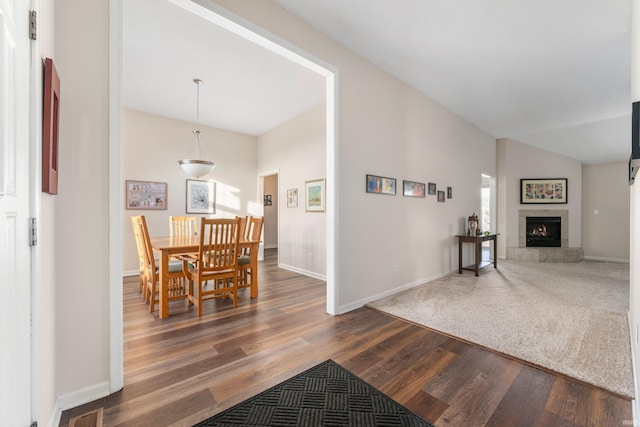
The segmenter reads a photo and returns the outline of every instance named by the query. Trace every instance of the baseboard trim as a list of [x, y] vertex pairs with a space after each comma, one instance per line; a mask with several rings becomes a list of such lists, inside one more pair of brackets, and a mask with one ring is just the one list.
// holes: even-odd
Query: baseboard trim
[[585, 260], [599, 261], [610, 262], [626, 263], [629, 264], [631, 260], [627, 259], [622, 259], [614, 258], [602, 257], [586, 256], [587, 255], [583, 256], [584, 261]]
[[57, 406], [61, 411], [63, 411], [82, 405], [104, 397], [110, 395], [110, 389], [109, 382], [106, 381], [101, 383], [64, 395], [58, 397]]
[[640, 416], [640, 407], [638, 407], [639, 398], [637, 386], [638, 382], [636, 360], [635, 351], [636, 353], [636, 346], [634, 343], [634, 329], [632, 323], [632, 318], [630, 310], [627, 315], [629, 325], [630, 337], [631, 358], [632, 366], [633, 381], [635, 393], [635, 397], [632, 401], [632, 414], [633, 420], [631, 420], [632, 424], [630, 425], [636, 425], [636, 421], [638, 421]]
[[139, 275], [139, 270], [134, 270], [136, 271], [125, 271], [121, 274], [123, 274], [123, 277], [127, 277]]
[[368, 303], [374, 301], [411, 289], [415, 287], [449, 275], [457, 271], [457, 268], [453, 270], [417, 280], [387, 291], [353, 302], [339, 307], [338, 314], [343, 314], [362, 307]]
[[310, 271], [302, 269], [285, 264], [279, 263], [277, 267], [287, 270], [307, 276], [315, 278], [319, 280], [327, 281], [326, 280], [326, 275], [324, 275]]
[[50, 427], [59, 427], [61, 418], [62, 410], [56, 405], [55, 409], [54, 407], [54, 412], [51, 417], [50, 422], [48, 425]]

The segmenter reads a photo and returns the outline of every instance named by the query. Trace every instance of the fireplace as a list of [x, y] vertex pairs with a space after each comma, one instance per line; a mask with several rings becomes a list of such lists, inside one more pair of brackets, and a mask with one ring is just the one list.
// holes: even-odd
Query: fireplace
[[557, 216], [526, 216], [526, 247], [561, 247], [561, 228], [562, 222], [561, 217]]

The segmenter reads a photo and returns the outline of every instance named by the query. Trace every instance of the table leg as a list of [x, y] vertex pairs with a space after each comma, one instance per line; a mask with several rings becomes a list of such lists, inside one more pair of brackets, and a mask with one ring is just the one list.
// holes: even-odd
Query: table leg
[[169, 258], [169, 254], [165, 251], [161, 251], [160, 261], [159, 294], [159, 318], [162, 319], [169, 317], [168, 285]]
[[462, 242], [459, 238], [458, 241], [458, 250], [459, 270], [459, 274], [462, 274]]
[[497, 268], [497, 235], [493, 240], [493, 254], [494, 268]]
[[475, 277], [479, 276], [479, 268], [481, 256], [482, 249], [480, 240], [478, 240], [475, 245]]
[[257, 298], [258, 294], [258, 256], [259, 244], [254, 244], [250, 251], [251, 257], [250, 261], [251, 265], [251, 281], [250, 294], [251, 298]]

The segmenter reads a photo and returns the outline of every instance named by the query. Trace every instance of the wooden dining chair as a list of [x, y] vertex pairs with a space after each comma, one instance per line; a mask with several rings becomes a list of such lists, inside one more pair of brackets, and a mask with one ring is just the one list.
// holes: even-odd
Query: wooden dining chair
[[[251, 257], [253, 256], [257, 257], [258, 253], [252, 254], [251, 250], [257, 250], [257, 245], [253, 249], [249, 247], [243, 248], [238, 260], [238, 275], [239, 279], [238, 288], [246, 288], [251, 287], [255, 276], [253, 274], [251, 263]], [[245, 238], [248, 240], [257, 241], [261, 240], [261, 236], [264, 222], [264, 216], [259, 217], [251, 217], [248, 222]]]
[[[131, 224], [136, 244], [139, 261], [139, 287], [138, 292], [143, 292], [141, 291], [146, 290], [145, 286], [146, 282], [145, 270], [145, 249], [144, 244], [143, 237], [138, 226], [139, 216], [131, 216], [130, 219]], [[146, 291], [142, 296], [146, 299]]]
[[[209, 299], [232, 297], [233, 307], [237, 307], [237, 275], [238, 245], [240, 234], [239, 219], [211, 219], [201, 218], [199, 251], [196, 257], [183, 256], [183, 272], [189, 283], [188, 288], [188, 300], [197, 306], [198, 317], [202, 315], [202, 302]], [[197, 292], [194, 292], [194, 284], [197, 285]]]
[[169, 216], [170, 230], [170, 236], [188, 236], [197, 234], [197, 218], [194, 216]]
[[[136, 226], [142, 238], [144, 250], [145, 284], [144, 291], [145, 301], [149, 300], [149, 311], [153, 312], [155, 308], [155, 304], [159, 301], [158, 295], [159, 275], [159, 267], [155, 259], [145, 218], [143, 215], [136, 217]], [[178, 261], [170, 261], [168, 275], [169, 279], [168, 296], [169, 301], [174, 300], [187, 298], [186, 285], [186, 281], [182, 271], [182, 260]]]

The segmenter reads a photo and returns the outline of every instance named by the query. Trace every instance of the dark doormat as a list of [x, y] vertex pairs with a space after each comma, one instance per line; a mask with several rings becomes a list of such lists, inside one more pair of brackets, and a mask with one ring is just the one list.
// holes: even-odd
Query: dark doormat
[[198, 423], [193, 427], [226, 426], [382, 426], [388, 427], [403, 426], [433, 426], [347, 370], [331, 360], [327, 360], [303, 372], [204, 421]]

